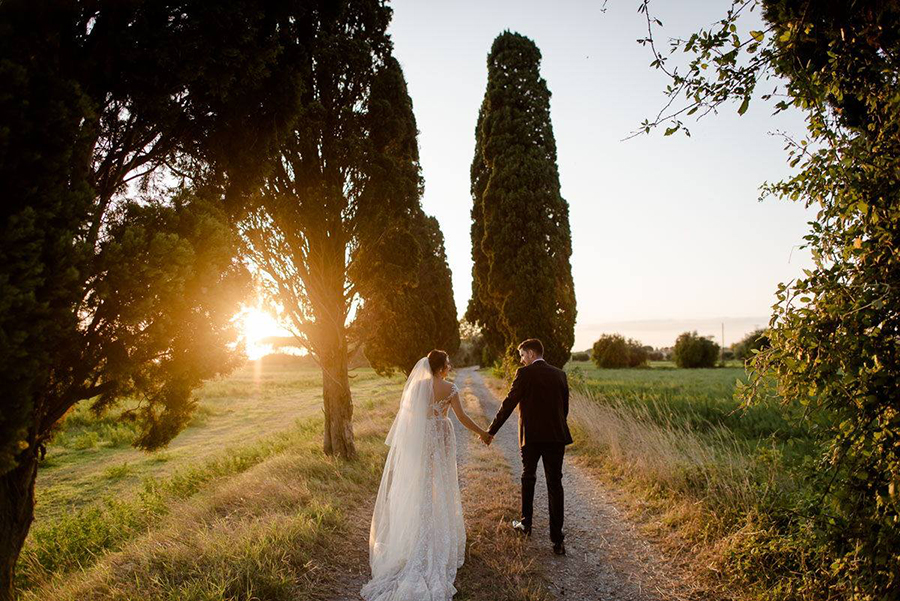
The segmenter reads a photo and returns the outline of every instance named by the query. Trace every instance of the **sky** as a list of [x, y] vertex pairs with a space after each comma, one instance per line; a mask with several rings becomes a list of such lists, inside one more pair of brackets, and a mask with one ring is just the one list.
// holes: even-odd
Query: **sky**
[[[421, 163], [425, 180], [424, 209], [439, 220], [445, 239], [457, 310], [463, 315], [471, 293], [471, 263], [469, 169], [473, 157], [475, 123], [486, 85], [486, 56], [495, 37], [506, 29], [531, 37], [543, 53], [541, 72], [551, 92], [551, 115], [556, 141], [562, 195], [569, 204], [573, 246], [572, 265], [578, 312], [574, 350], [588, 349], [602, 333], [620, 333], [657, 347], [673, 345], [676, 335], [689, 329], [713, 337], [729, 346], [750, 330], [767, 325], [777, 284], [796, 277], [812, 264], [807, 250], [800, 249], [814, 211], [775, 197], [759, 202], [759, 186], [766, 181], [777, 181], [790, 173], [779, 131], [798, 136], [805, 130], [802, 113], [790, 111], [773, 117], [771, 105], [757, 100], [742, 117], [731, 104], [695, 123], [690, 117], [691, 138], [659, 132], [623, 141], [644, 119], [654, 117], [665, 103], [666, 76], [650, 67], [651, 52], [635, 40], [646, 36], [645, 17], [637, 12], [639, 0], [472, 1], [394, 0], [391, 32], [396, 57], [403, 67], [418, 124]], [[667, 38], [684, 36], [721, 18], [730, 4], [727, 0], [656, 0], [650, 10], [665, 26], [657, 35], [659, 48], [668, 48]], [[759, 28], [759, 16], [752, 16], [746, 27]], [[775, 82], [762, 83], [758, 93], [768, 92]]]

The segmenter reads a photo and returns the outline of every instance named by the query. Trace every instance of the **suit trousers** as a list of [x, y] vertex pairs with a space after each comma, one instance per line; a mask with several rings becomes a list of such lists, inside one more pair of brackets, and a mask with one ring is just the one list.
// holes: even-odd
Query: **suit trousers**
[[521, 480], [522, 486], [522, 521], [528, 531], [532, 530], [533, 504], [537, 465], [538, 461], [542, 460], [547, 485], [549, 508], [550, 538], [553, 543], [563, 542], [564, 536], [562, 529], [564, 510], [564, 495], [562, 483], [562, 467], [565, 450], [565, 443], [530, 443], [520, 448], [523, 465]]

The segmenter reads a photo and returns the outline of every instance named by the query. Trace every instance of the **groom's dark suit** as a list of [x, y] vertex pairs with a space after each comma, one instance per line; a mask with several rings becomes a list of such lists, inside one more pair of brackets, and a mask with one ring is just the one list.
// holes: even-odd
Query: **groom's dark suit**
[[527, 530], [531, 529], [537, 462], [542, 459], [548, 488], [551, 540], [555, 543], [563, 542], [563, 509], [562, 464], [566, 445], [573, 443], [566, 421], [569, 407], [569, 390], [565, 372], [548, 364], [541, 358], [529, 365], [518, 369], [511, 388], [488, 431], [493, 437], [515, 409], [519, 407], [519, 443], [523, 462], [522, 483], [522, 521]]

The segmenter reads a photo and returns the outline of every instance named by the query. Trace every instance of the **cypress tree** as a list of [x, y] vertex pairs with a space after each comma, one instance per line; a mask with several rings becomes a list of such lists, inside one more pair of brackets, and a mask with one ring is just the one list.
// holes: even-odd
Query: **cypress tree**
[[[400, 65], [392, 57], [373, 85], [373, 107], [369, 110], [372, 132], [373, 154], [360, 205], [369, 208], [358, 226], [348, 276], [362, 300], [362, 305], [352, 325], [351, 338], [363, 347], [365, 355], [376, 372], [387, 376], [397, 368], [408, 374], [420, 358], [434, 348], [441, 348], [452, 354], [459, 348], [459, 331], [450, 270], [447, 262], [443, 235], [437, 220], [422, 211], [419, 201], [423, 190], [418, 151], [418, 131], [412, 104]], [[401, 211], [384, 210], [395, 204]]]
[[556, 155], [556, 147], [549, 112], [550, 93], [540, 71], [541, 54], [534, 42], [525, 36], [507, 31], [496, 37], [488, 57], [488, 83], [476, 130], [476, 153], [472, 164], [473, 224], [473, 295], [466, 317], [483, 328], [489, 345], [495, 345], [500, 338], [506, 352], [514, 356], [515, 345], [525, 338], [536, 337], [543, 340], [547, 362], [561, 367], [569, 358], [574, 339], [574, 326], [576, 314], [574, 287], [570, 266], [571, 242], [567, 202], [561, 197]]
[[460, 336], [452, 285], [451, 272], [447, 262], [443, 235], [436, 219], [420, 211], [415, 215], [411, 232], [419, 246], [420, 259], [414, 282], [402, 287], [384, 287], [366, 299], [358, 319], [364, 339], [364, 352], [372, 367], [381, 375], [390, 375], [396, 367], [408, 374], [419, 359], [435, 348], [443, 349], [452, 355], [459, 349]]
[[469, 323], [478, 325], [484, 340], [483, 355], [477, 359], [487, 364], [496, 360], [505, 352], [506, 343], [504, 334], [500, 326], [500, 316], [496, 307], [487, 301], [487, 295], [483, 283], [487, 281], [488, 261], [480, 242], [484, 236], [483, 204], [482, 200], [489, 171], [486, 167], [483, 157], [480, 131], [485, 111], [483, 101], [476, 126], [476, 147], [470, 173], [473, 202], [471, 217], [472, 256], [473, 260], [472, 295], [468, 305], [465, 317]]

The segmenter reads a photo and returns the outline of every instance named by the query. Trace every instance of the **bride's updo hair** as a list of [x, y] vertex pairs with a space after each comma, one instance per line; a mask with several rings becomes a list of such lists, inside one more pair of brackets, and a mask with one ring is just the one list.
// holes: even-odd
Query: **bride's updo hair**
[[445, 351], [436, 349], [429, 352], [428, 357], [429, 364], [432, 374], [437, 375], [446, 366], [449, 361], [449, 356]]

